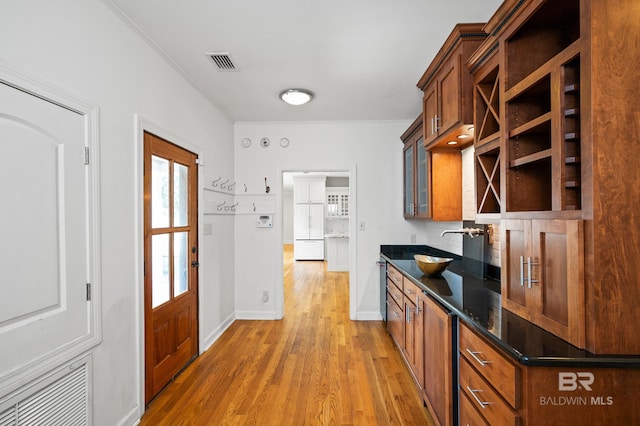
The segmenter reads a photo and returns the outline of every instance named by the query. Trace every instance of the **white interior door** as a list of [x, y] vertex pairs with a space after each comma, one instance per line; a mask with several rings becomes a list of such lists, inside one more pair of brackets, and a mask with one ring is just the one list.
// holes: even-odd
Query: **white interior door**
[[0, 268], [0, 374], [1, 391], [6, 379], [35, 364], [49, 362], [69, 347], [76, 345], [91, 333], [92, 324], [90, 318], [91, 303], [87, 299], [87, 285], [90, 281], [90, 242], [89, 169], [85, 162], [88, 130], [86, 116], [5, 84], [0, 80]]

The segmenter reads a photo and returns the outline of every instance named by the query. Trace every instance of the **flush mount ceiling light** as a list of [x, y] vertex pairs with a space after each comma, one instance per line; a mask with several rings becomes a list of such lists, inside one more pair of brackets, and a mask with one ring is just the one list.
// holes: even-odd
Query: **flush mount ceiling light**
[[313, 93], [307, 90], [303, 89], [288, 89], [280, 93], [279, 97], [285, 102], [291, 105], [302, 105], [308, 103], [313, 97]]

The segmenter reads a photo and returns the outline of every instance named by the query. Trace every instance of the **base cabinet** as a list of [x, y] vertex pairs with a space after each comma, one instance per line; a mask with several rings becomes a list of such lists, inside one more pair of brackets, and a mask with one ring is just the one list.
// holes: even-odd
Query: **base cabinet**
[[423, 294], [421, 298], [424, 311], [424, 384], [423, 393], [425, 402], [429, 408], [435, 423], [441, 425], [453, 425], [453, 380], [452, 325], [453, 317], [433, 300]]
[[417, 286], [405, 277], [404, 284], [405, 330], [405, 344], [403, 348], [405, 359], [419, 389], [422, 390], [424, 386], [424, 370], [423, 366], [424, 352], [424, 336], [425, 314], [423, 298], [425, 297]]
[[391, 265], [387, 265], [386, 296], [386, 300], [387, 310], [386, 314], [387, 320], [387, 330], [398, 347], [403, 347], [405, 339], [405, 323], [404, 310], [403, 287], [403, 277], [401, 273]]
[[640, 425], [640, 411], [635, 407], [640, 396], [640, 370], [636, 368], [602, 368], [590, 366], [572, 367], [543, 367], [527, 366], [515, 363], [498, 349], [461, 322], [460, 331], [459, 396], [459, 413], [460, 425], [542, 425]]
[[470, 329], [466, 324], [461, 322], [459, 332], [459, 347], [460, 351], [459, 364], [459, 400], [463, 401], [465, 397], [481, 416], [484, 421], [491, 425], [512, 425], [519, 424], [520, 418], [518, 411], [521, 407], [521, 380], [520, 367], [503, 355], [490, 344]]
[[467, 393], [461, 392], [459, 402], [459, 424], [465, 426], [491, 426], [474, 406], [473, 403], [467, 395]]

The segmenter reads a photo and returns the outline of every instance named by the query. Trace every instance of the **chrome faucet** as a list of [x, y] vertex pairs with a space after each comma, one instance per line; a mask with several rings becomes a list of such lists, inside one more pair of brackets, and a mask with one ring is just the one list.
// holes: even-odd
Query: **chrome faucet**
[[460, 228], [462, 229], [454, 230], [446, 230], [441, 233], [441, 237], [444, 237], [445, 234], [453, 233], [458, 234], [467, 235], [473, 238], [477, 236], [485, 234], [483, 230], [479, 228]]

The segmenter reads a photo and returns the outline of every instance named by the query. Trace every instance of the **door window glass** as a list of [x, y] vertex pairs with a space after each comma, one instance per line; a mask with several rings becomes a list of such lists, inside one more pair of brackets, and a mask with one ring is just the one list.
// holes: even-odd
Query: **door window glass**
[[166, 302], [170, 299], [169, 258], [169, 234], [158, 234], [152, 236], [152, 307], [154, 308]]
[[188, 168], [182, 164], [174, 163], [174, 174], [173, 178], [174, 182], [174, 198], [173, 202], [174, 216], [174, 227], [188, 225]]
[[152, 228], [163, 228], [169, 226], [169, 160], [160, 157], [152, 156], [152, 170], [151, 177], [152, 197], [151, 197], [153, 205], [151, 210], [152, 222]]
[[174, 236], [174, 284], [174, 298], [188, 290], [188, 273], [189, 269], [188, 260], [188, 232], [177, 232], [173, 234]]

